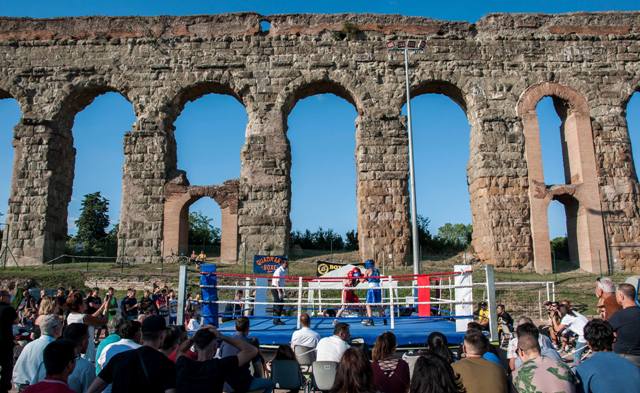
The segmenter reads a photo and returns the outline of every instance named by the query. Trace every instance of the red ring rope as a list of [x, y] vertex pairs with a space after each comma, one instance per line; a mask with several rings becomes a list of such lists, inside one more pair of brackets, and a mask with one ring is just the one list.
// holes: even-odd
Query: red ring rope
[[[404, 274], [389, 276], [390, 275], [382, 276], [371, 276], [368, 278], [378, 278], [382, 280], [387, 279], [390, 277], [397, 281], [407, 281], [416, 277], [425, 276], [429, 276], [433, 278], [438, 277], [454, 276], [469, 273], [472, 271], [454, 272], [451, 271], [447, 272], [436, 272], [420, 274]], [[200, 272], [200, 275], [215, 275], [219, 277], [248, 278], [263, 278], [272, 279], [274, 275], [268, 274], [254, 274], [232, 273], [210, 272]], [[346, 276], [342, 277], [332, 277], [300, 276], [284, 276], [285, 281], [297, 282], [302, 277], [303, 282], [318, 281], [326, 282], [327, 281], [340, 281], [351, 278]]]

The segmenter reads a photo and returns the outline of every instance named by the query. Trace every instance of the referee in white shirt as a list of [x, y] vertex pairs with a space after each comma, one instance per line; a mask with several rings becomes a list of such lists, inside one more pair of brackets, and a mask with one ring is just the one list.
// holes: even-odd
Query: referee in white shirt
[[[273, 296], [274, 303], [280, 303], [284, 302], [285, 294], [285, 276], [287, 275], [288, 261], [284, 261], [274, 272], [271, 284], [271, 292]], [[273, 322], [274, 325], [282, 325], [286, 324], [279, 318], [282, 314], [284, 307], [282, 304], [273, 304], [273, 313], [274, 317]]]

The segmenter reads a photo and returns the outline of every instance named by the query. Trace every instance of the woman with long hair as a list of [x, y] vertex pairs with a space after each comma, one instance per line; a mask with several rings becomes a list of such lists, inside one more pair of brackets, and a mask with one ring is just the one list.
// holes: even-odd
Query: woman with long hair
[[448, 361], [439, 355], [432, 353], [427, 353], [417, 359], [410, 387], [410, 393], [464, 393], [465, 391], [459, 376], [457, 376]]
[[372, 353], [372, 365], [374, 384], [377, 390], [383, 393], [407, 393], [410, 382], [410, 371], [407, 363], [395, 355], [397, 343], [395, 335], [391, 332], [386, 332], [377, 337]]
[[454, 356], [448, 345], [448, 341], [445, 335], [439, 332], [432, 332], [428, 337], [426, 343], [426, 351], [440, 356], [444, 358], [449, 364], [453, 363], [455, 360]]
[[361, 350], [353, 348], [349, 348], [344, 353], [338, 366], [334, 383], [330, 393], [374, 393], [376, 390], [373, 383], [373, 375], [371, 365], [366, 356]]
[[109, 302], [109, 297], [105, 298], [105, 302], [92, 314], [86, 313], [87, 305], [83, 298], [81, 293], [77, 291], [73, 291], [69, 295], [66, 301], [66, 306], [69, 311], [66, 321], [68, 325], [74, 323], [82, 323], [88, 326], [89, 334], [89, 340], [87, 349], [84, 357], [93, 364], [95, 361], [95, 356], [96, 350], [94, 338], [95, 336], [95, 328], [98, 327], [104, 326], [107, 322], [106, 314]]
[[57, 316], [59, 313], [58, 309], [58, 305], [54, 298], [49, 296], [45, 296], [41, 299], [38, 311], [38, 316], [35, 321], [35, 325], [39, 326], [40, 322], [44, 316], [52, 314]]

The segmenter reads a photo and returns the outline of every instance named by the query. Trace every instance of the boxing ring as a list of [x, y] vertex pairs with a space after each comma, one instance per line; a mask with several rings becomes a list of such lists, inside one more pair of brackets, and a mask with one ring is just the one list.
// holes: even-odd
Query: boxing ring
[[[199, 272], [189, 272], [187, 266], [181, 266], [180, 271], [178, 309], [178, 325], [184, 320], [184, 296], [187, 286], [198, 287], [203, 295], [200, 301], [203, 323], [216, 325], [221, 332], [232, 335], [235, 331], [235, 318], [245, 316], [250, 319], [250, 335], [259, 339], [261, 345], [274, 345], [289, 344], [293, 332], [300, 327], [299, 316], [306, 312], [311, 318], [310, 327], [323, 337], [332, 336], [335, 322], [345, 322], [349, 324], [352, 338], [371, 346], [382, 332], [392, 331], [396, 336], [399, 347], [424, 345], [427, 336], [432, 332], [444, 333], [451, 345], [459, 344], [464, 337], [467, 323], [473, 320], [473, 287], [481, 287], [486, 296], [475, 301], [487, 301], [490, 312], [490, 328], [491, 336], [497, 335], [497, 318], [495, 314], [495, 288], [493, 265], [485, 266], [486, 281], [473, 283], [471, 266], [463, 265], [456, 266], [454, 271], [414, 275], [378, 276], [382, 296], [379, 303], [369, 303], [372, 308], [372, 318], [367, 317], [364, 302], [343, 303], [342, 290], [352, 291], [362, 299], [369, 287], [366, 281], [353, 285], [348, 284], [349, 277], [340, 269], [320, 277], [286, 276], [284, 289], [286, 296], [282, 302], [274, 302], [270, 292], [272, 275], [223, 273], [218, 271], [214, 264], [202, 265]], [[276, 304], [285, 307], [283, 316], [273, 316], [272, 309]], [[365, 319], [373, 319], [373, 326], [364, 326], [360, 323]], [[344, 306], [345, 310], [341, 317], [335, 318], [335, 312]], [[282, 320], [284, 324], [274, 324], [274, 318]], [[384, 310], [384, 316], [380, 315], [380, 310]], [[347, 264], [345, 270], [353, 267]]]

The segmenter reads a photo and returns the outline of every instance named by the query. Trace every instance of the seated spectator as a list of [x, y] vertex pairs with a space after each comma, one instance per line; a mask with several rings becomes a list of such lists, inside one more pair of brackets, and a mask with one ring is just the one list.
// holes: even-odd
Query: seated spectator
[[448, 361], [435, 353], [426, 353], [417, 359], [412, 379], [410, 385], [410, 393], [464, 393], [465, 390], [459, 376], [454, 371], [452, 367]]
[[41, 336], [37, 339], [27, 344], [20, 354], [15, 364], [13, 371], [13, 382], [20, 390], [36, 382], [39, 374], [39, 370], [43, 367], [43, 352], [47, 345], [56, 340], [61, 335], [62, 329], [62, 322], [58, 316], [52, 315], [46, 315], [40, 322]]
[[[240, 372], [240, 368], [245, 366], [258, 355], [258, 349], [245, 340], [221, 335], [210, 325], [199, 330], [192, 339], [188, 340], [180, 346], [176, 363], [177, 385], [177, 392], [182, 393], [199, 392], [204, 393], [208, 392], [215, 393], [222, 392], [225, 379], [229, 376]], [[218, 348], [219, 340], [220, 340], [239, 349], [235, 356], [231, 356], [221, 359], [213, 358]], [[197, 353], [197, 360], [187, 358], [184, 354], [193, 343]], [[235, 391], [243, 391], [241, 386], [234, 386]]]
[[94, 365], [86, 359], [80, 356], [86, 352], [88, 347], [88, 341], [94, 337], [89, 337], [88, 327], [85, 324], [76, 323], [68, 325], [64, 330], [63, 338], [76, 344], [76, 353], [77, 357], [75, 367], [73, 371], [68, 378], [68, 385], [75, 393], [86, 393], [89, 387], [96, 377]]
[[546, 393], [553, 393], [558, 392], [571, 393], [575, 392], [575, 378], [569, 367], [561, 360], [551, 358], [542, 356], [537, 336], [529, 332], [521, 331], [518, 335], [518, 346], [516, 350], [523, 363], [521, 367], [514, 373], [513, 379], [515, 388], [519, 392], [527, 392], [531, 387], [535, 387], [535, 392]]
[[463, 347], [465, 358], [457, 362], [452, 365], [454, 371], [460, 375], [462, 383], [468, 393], [507, 393], [507, 381], [505, 371], [498, 365], [482, 358], [482, 356], [486, 350], [486, 343], [487, 339], [480, 331], [472, 330], [465, 335]]
[[538, 341], [541, 351], [541, 355], [561, 362], [561, 357], [552, 345], [550, 338], [540, 333], [537, 327], [533, 323], [531, 319], [527, 317], [521, 317], [518, 321], [518, 325], [513, 338], [509, 341], [507, 349], [507, 357], [510, 370], [514, 371], [522, 366], [522, 359], [517, 355], [518, 341], [518, 336], [524, 333], [534, 335]]
[[397, 345], [395, 335], [391, 332], [385, 332], [377, 337], [372, 354], [372, 364], [374, 385], [377, 390], [382, 393], [405, 393], [408, 391], [410, 382], [410, 371], [407, 362], [394, 356]]
[[600, 393], [637, 391], [640, 384], [640, 370], [634, 364], [615, 353], [611, 352], [614, 339], [614, 332], [609, 322], [598, 319], [594, 319], [585, 326], [585, 337], [589, 347], [593, 352], [592, 356], [576, 367], [575, 371], [580, 382], [581, 391], [585, 393]]
[[583, 353], [586, 349], [586, 341], [584, 337], [584, 327], [589, 320], [577, 311], [573, 311], [568, 304], [561, 304], [558, 309], [561, 319], [560, 324], [555, 327], [559, 334], [565, 334], [569, 331], [577, 336], [573, 358], [574, 365], [579, 364]]
[[103, 350], [101, 355], [98, 359], [98, 366], [102, 369], [106, 366], [113, 357], [120, 353], [131, 350], [140, 348], [141, 332], [141, 324], [136, 321], [127, 321], [122, 322], [119, 328], [119, 335], [121, 339], [113, 343], [106, 346]]
[[135, 392], [158, 393], [175, 391], [176, 383], [175, 365], [162, 353], [158, 349], [163, 343], [166, 332], [166, 323], [163, 317], [153, 315], [145, 319], [142, 328], [142, 340], [143, 344], [140, 348], [120, 353], [116, 355], [106, 364], [89, 389], [89, 393], [101, 393], [108, 384], [112, 384], [112, 392], [116, 393]]
[[75, 393], [70, 388], [67, 382], [75, 367], [76, 363], [76, 349], [74, 343], [63, 339], [49, 343], [42, 352], [42, 359], [45, 371], [45, 378], [39, 382], [26, 388], [22, 393]]
[[107, 324], [107, 330], [108, 334], [99, 344], [96, 350], [95, 367], [95, 373], [97, 374], [101, 371], [101, 367], [99, 363], [99, 359], [103, 352], [106, 347], [107, 346], [120, 340], [121, 338], [118, 333], [118, 332], [123, 321], [122, 319], [118, 317], [110, 318]]
[[308, 348], [316, 348], [317, 345], [320, 339], [320, 335], [316, 332], [310, 328], [310, 316], [306, 313], [302, 313], [300, 316], [300, 320], [301, 328], [295, 331], [292, 335], [291, 342], [291, 346], [294, 351], [296, 346], [302, 346]]
[[[257, 339], [249, 336], [250, 326], [249, 318], [241, 317], [236, 320], [235, 328], [236, 332], [233, 337], [239, 340], [243, 340], [258, 349], [258, 354], [250, 361], [255, 373], [252, 375], [248, 363], [241, 367], [239, 372], [231, 375], [227, 378], [228, 386], [235, 387], [233, 391], [259, 390], [264, 389], [265, 393], [270, 393], [274, 383], [263, 377], [264, 365], [264, 361], [259, 349], [259, 343]], [[223, 359], [232, 356], [237, 356], [239, 349], [237, 346], [224, 342], [220, 345], [219, 357]]]
[[624, 357], [640, 368], [640, 308], [635, 304], [636, 294], [635, 288], [632, 285], [624, 283], [619, 285], [616, 295], [617, 301], [623, 308], [608, 319], [616, 335], [616, 340], [613, 347], [614, 352]]
[[439, 332], [433, 332], [429, 334], [426, 343], [426, 352], [438, 355], [442, 357], [450, 364], [454, 362], [454, 356], [452, 352], [449, 348], [448, 341], [445, 335]]
[[[167, 329], [167, 333], [165, 339], [160, 349], [165, 355], [171, 359], [171, 355], [175, 353], [180, 344], [187, 340], [187, 336], [186, 329], [182, 326], [171, 326]], [[175, 358], [171, 360], [175, 362]]]
[[490, 321], [489, 316], [489, 312], [487, 302], [483, 301], [478, 303], [478, 308], [476, 314], [477, 317], [476, 322], [481, 326], [481, 330], [489, 331], [489, 325]]
[[607, 320], [623, 307], [618, 303], [616, 297], [616, 289], [615, 285], [611, 279], [606, 277], [600, 277], [596, 279], [596, 285], [595, 294], [598, 300], [597, 306], [596, 306], [601, 319]]
[[[273, 359], [267, 363], [267, 369], [271, 374], [272, 370], [272, 363], [280, 360], [293, 361], [297, 364], [298, 368], [298, 377], [301, 385], [303, 385], [304, 377], [300, 369], [300, 365], [290, 345], [279, 345], [279, 346]], [[287, 393], [295, 393], [300, 390], [291, 390]]]
[[38, 316], [35, 321], [35, 325], [38, 326], [40, 325], [40, 321], [47, 315], [59, 315], [58, 306], [57, 302], [52, 297], [46, 296], [41, 299], [38, 309]]
[[334, 328], [333, 336], [323, 338], [318, 342], [317, 349], [316, 361], [325, 361], [340, 362], [341, 359], [345, 351], [350, 348], [348, 341], [350, 338], [350, 331], [348, 323], [337, 323]]
[[374, 385], [372, 368], [370, 363], [366, 356], [361, 350], [353, 348], [349, 348], [344, 353], [337, 368], [336, 376], [330, 393], [373, 393], [377, 390]]

